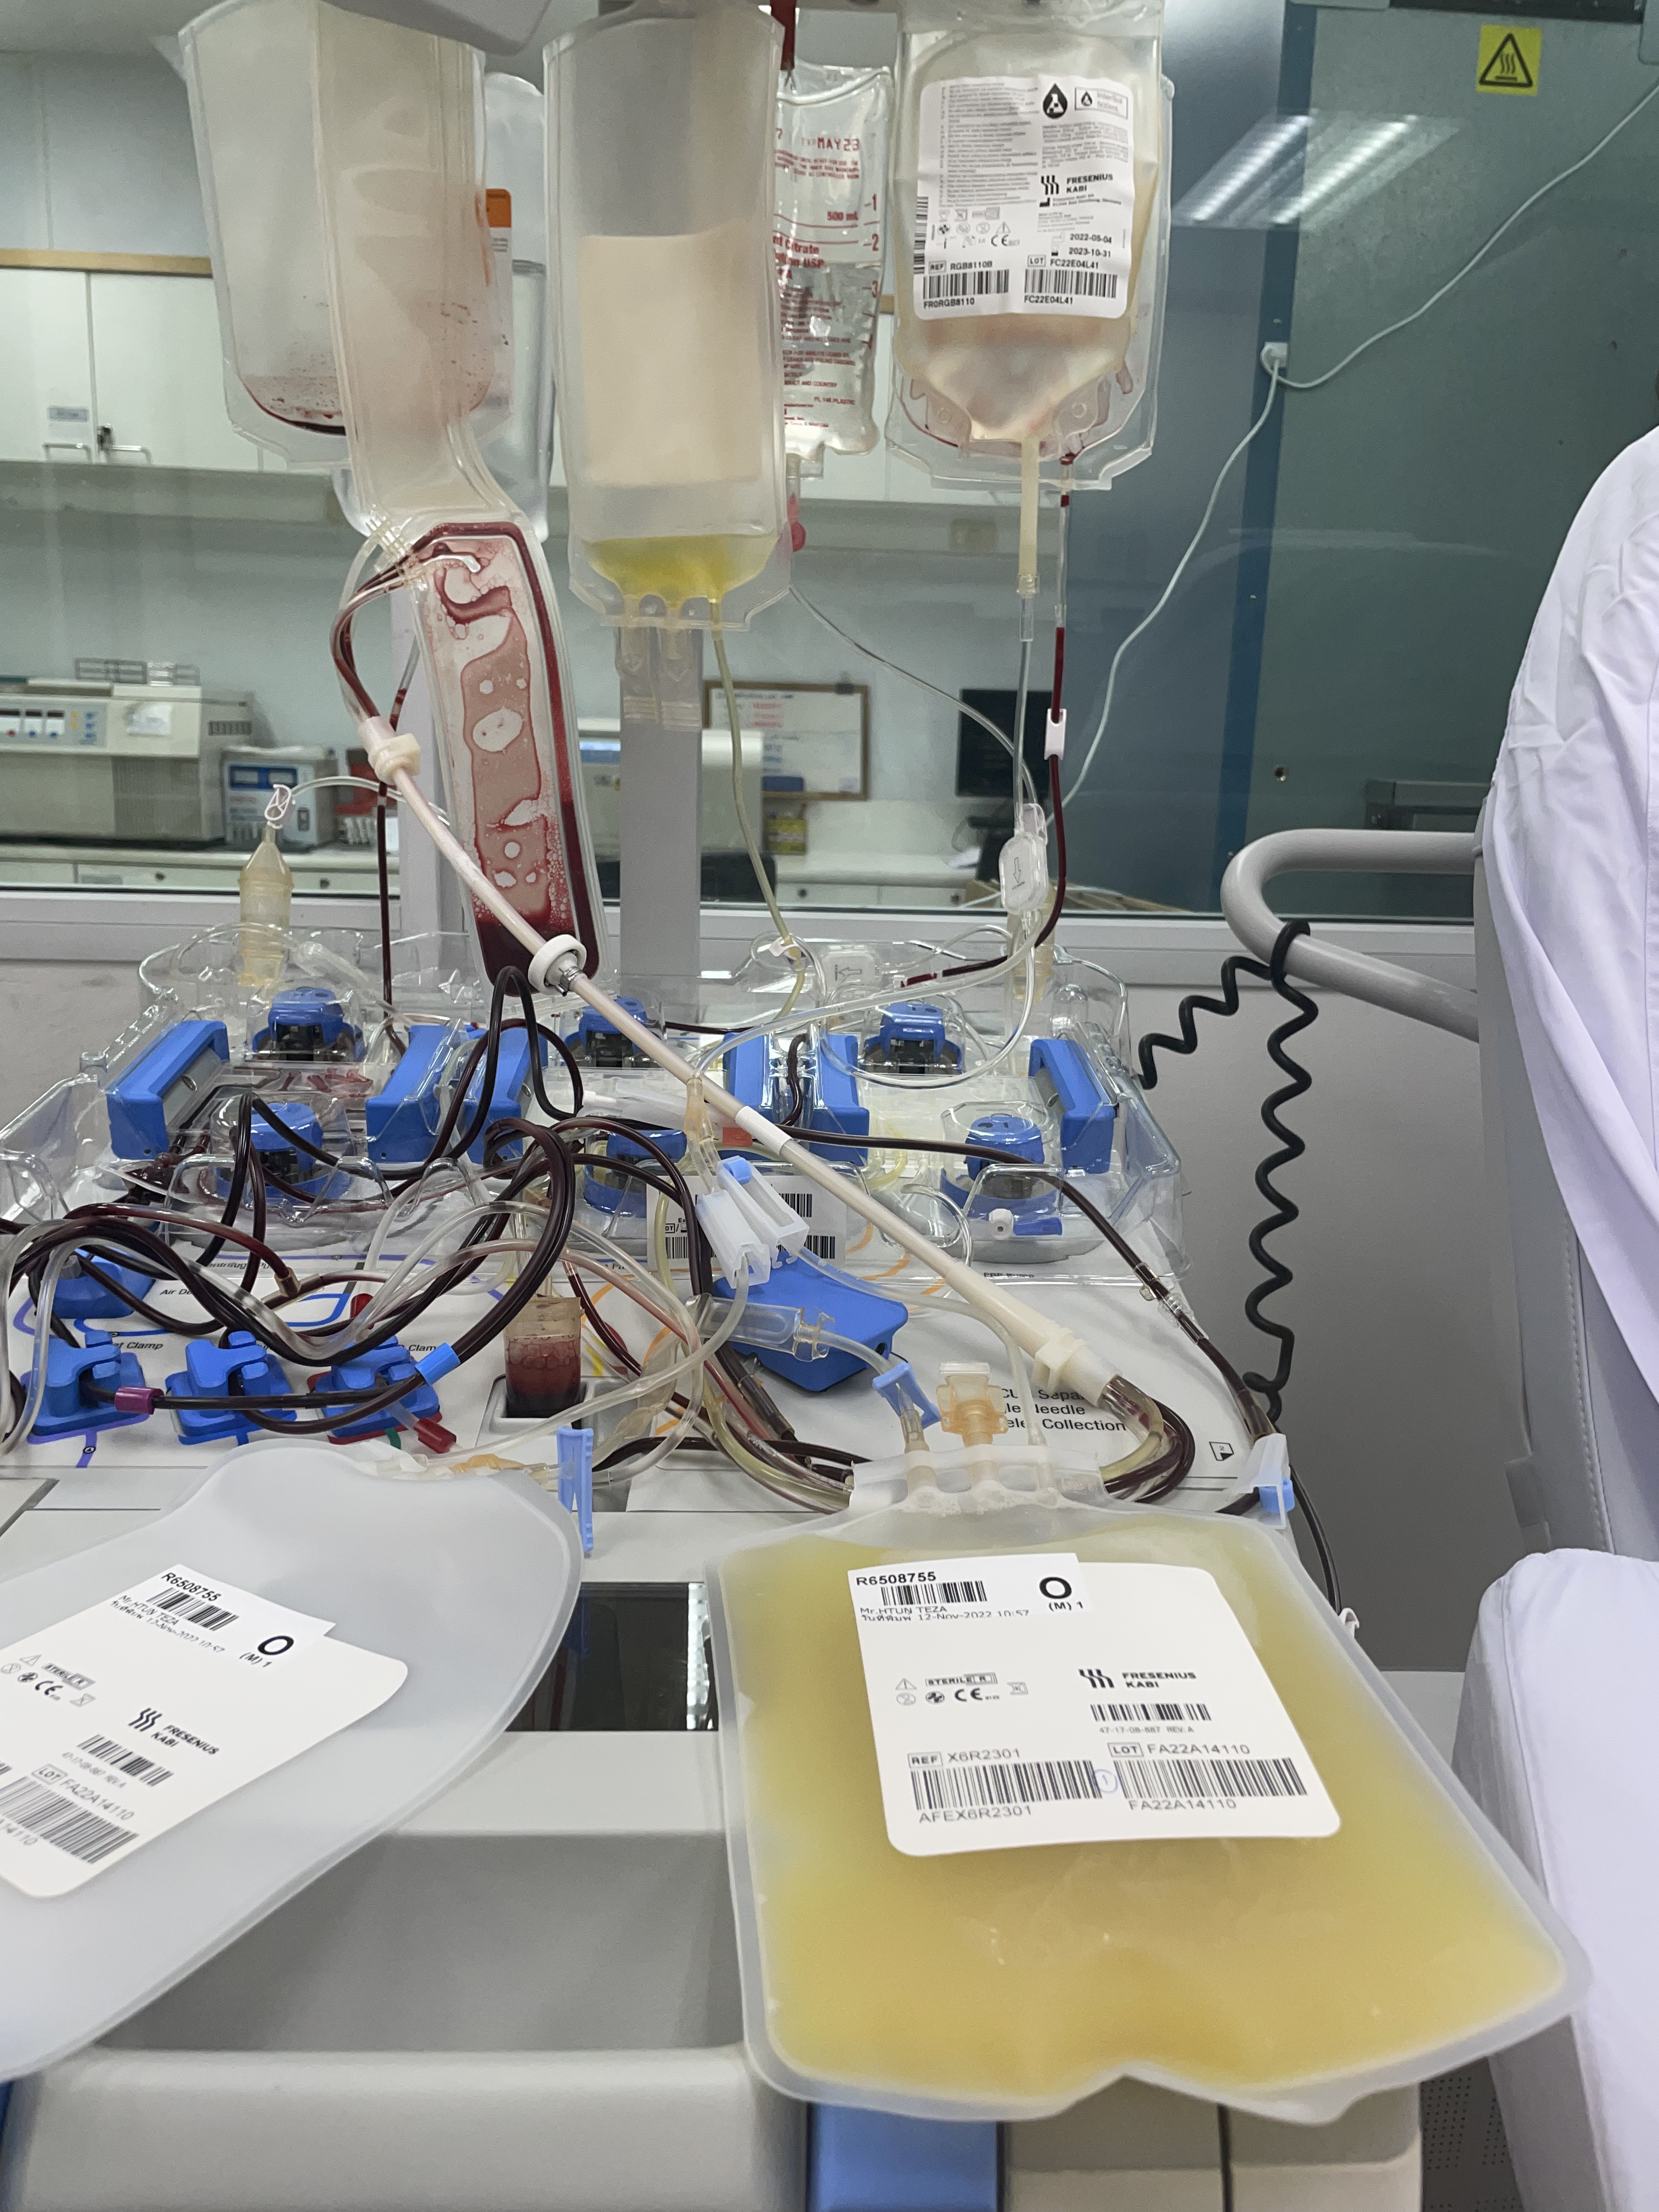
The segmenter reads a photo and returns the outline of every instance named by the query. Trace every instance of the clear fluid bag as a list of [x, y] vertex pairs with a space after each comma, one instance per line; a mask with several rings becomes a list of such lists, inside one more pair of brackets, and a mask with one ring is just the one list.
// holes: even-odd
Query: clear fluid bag
[[[760, 1540], [727, 1555], [708, 1577], [747, 2049], [761, 2076], [790, 2096], [953, 2119], [1041, 2118], [1125, 2076], [1285, 2121], [1326, 2123], [1371, 2092], [1440, 2074], [1533, 2034], [1572, 2009], [1586, 1981], [1583, 1959], [1534, 1887], [1273, 1534], [1235, 1518], [1066, 1504], [994, 1437], [956, 1456], [910, 1452], [904, 1503]], [[1112, 1840], [1058, 1840], [1087, 1823]]]
[[873, 360], [887, 230], [887, 167], [894, 83], [890, 70], [797, 63], [779, 82], [775, 236], [784, 384], [784, 432], [787, 453], [809, 475], [821, 474], [824, 451], [854, 453], [870, 451], [879, 436], [872, 410]]
[[1064, 464], [1076, 484], [1103, 483], [1144, 457], [1151, 448], [1168, 255], [1170, 95], [1159, 72], [1163, 0], [901, 0], [901, 79], [891, 212], [911, 264], [895, 276], [895, 379], [887, 438], [895, 449], [950, 483], [1015, 480], [1032, 446], [1050, 483]]
[[[552, 465], [554, 407], [547, 326], [548, 301], [545, 171], [545, 103], [540, 90], [514, 75], [493, 71], [483, 79], [487, 137], [485, 171], [498, 313], [504, 324], [501, 362], [489, 397], [475, 421], [483, 459], [497, 483], [530, 520], [539, 542], [547, 538], [547, 498]], [[510, 195], [504, 231], [494, 212], [500, 191]]]
[[787, 592], [789, 552], [782, 434], [782, 391], [773, 223], [780, 27], [744, 0], [635, 0], [633, 6], [581, 25], [548, 48], [550, 229], [553, 242], [561, 447], [568, 489], [572, 588], [609, 622], [624, 625], [720, 623], [735, 629]]

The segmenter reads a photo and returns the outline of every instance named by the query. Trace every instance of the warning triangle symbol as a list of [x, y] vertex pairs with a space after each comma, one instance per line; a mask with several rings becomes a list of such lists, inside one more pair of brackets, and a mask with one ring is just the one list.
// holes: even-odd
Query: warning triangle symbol
[[1479, 87], [1522, 90], [1534, 89], [1534, 80], [1513, 32], [1508, 32], [1504, 36], [1480, 74]]

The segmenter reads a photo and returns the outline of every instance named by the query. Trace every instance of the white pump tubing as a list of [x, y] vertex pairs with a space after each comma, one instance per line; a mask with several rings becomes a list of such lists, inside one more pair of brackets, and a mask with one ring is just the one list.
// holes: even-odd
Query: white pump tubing
[[[703, 1095], [728, 1123], [741, 1128], [769, 1153], [848, 1206], [907, 1253], [933, 1270], [946, 1285], [1031, 1356], [1040, 1389], [1073, 1390], [1091, 1404], [1098, 1403], [1112, 1380], [1112, 1370], [1075, 1334], [984, 1279], [969, 1266], [953, 1258], [850, 1180], [842, 1176], [759, 1112], [742, 1103], [705, 1075], [701, 1079]], [[452, 866], [532, 956], [544, 950], [541, 935], [507, 901], [439, 817], [404, 765], [396, 765], [391, 781]], [[645, 1027], [577, 968], [569, 976], [568, 988], [647, 1055], [690, 1088], [699, 1081], [696, 1073], [665, 1038]]]

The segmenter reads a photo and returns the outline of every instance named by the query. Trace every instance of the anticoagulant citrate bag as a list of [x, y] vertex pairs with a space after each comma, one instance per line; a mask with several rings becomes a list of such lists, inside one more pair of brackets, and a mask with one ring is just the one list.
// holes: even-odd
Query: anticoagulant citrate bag
[[940, 2117], [1030, 2117], [1057, 2111], [1124, 2075], [1285, 2120], [1327, 2122], [1362, 2094], [1436, 2074], [1529, 2035], [1568, 2011], [1583, 1986], [1577, 1952], [1530, 1883], [1272, 1534], [1236, 1520], [1076, 1505], [922, 1488], [900, 1506], [762, 1541], [729, 1556], [710, 1579], [747, 2043], [759, 2072], [789, 2094]]

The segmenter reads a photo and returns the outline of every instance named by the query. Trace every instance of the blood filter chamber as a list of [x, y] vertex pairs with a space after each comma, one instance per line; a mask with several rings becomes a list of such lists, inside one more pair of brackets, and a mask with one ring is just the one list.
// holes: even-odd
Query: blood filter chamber
[[555, 260], [561, 439], [570, 507], [570, 570], [574, 589], [606, 619], [623, 624], [709, 621], [738, 627], [788, 588], [781, 361], [773, 234], [775, 146], [781, 30], [745, 0], [636, 0], [633, 7], [582, 25], [548, 48], [550, 222]]
[[892, 214], [912, 263], [896, 283], [896, 404], [888, 434], [901, 449], [949, 471], [962, 455], [1012, 465], [1034, 440], [1044, 462], [1070, 462], [1086, 482], [1141, 459], [1151, 428], [1139, 424], [1132, 453], [1121, 454], [1122, 433], [1152, 388], [1161, 319], [1169, 184], [1165, 95], [1160, 76], [1161, 0], [908, 0], [901, 10], [901, 77]]
[[[1124, 2074], [1290, 2120], [1325, 2121], [1372, 2089], [1431, 2075], [1516, 2040], [1570, 2008], [1572, 1970], [1524, 1879], [1390, 1716], [1346, 1638], [1261, 1529], [1215, 1517], [1011, 1501], [998, 1511], [925, 1490], [905, 1504], [745, 1547], [718, 1570], [716, 1653], [722, 1713], [736, 1717], [724, 1747], [750, 2057], [768, 2080], [793, 2094], [944, 2117], [1017, 2117], [1057, 2111]], [[904, 1855], [887, 1831], [848, 1571], [933, 1558], [1048, 1549], [1095, 1561], [1163, 1563], [1206, 1570], [1245, 1632], [1340, 1818], [1333, 1835], [1179, 1838]], [[1102, 1705], [1102, 1741], [1135, 1707]]]

